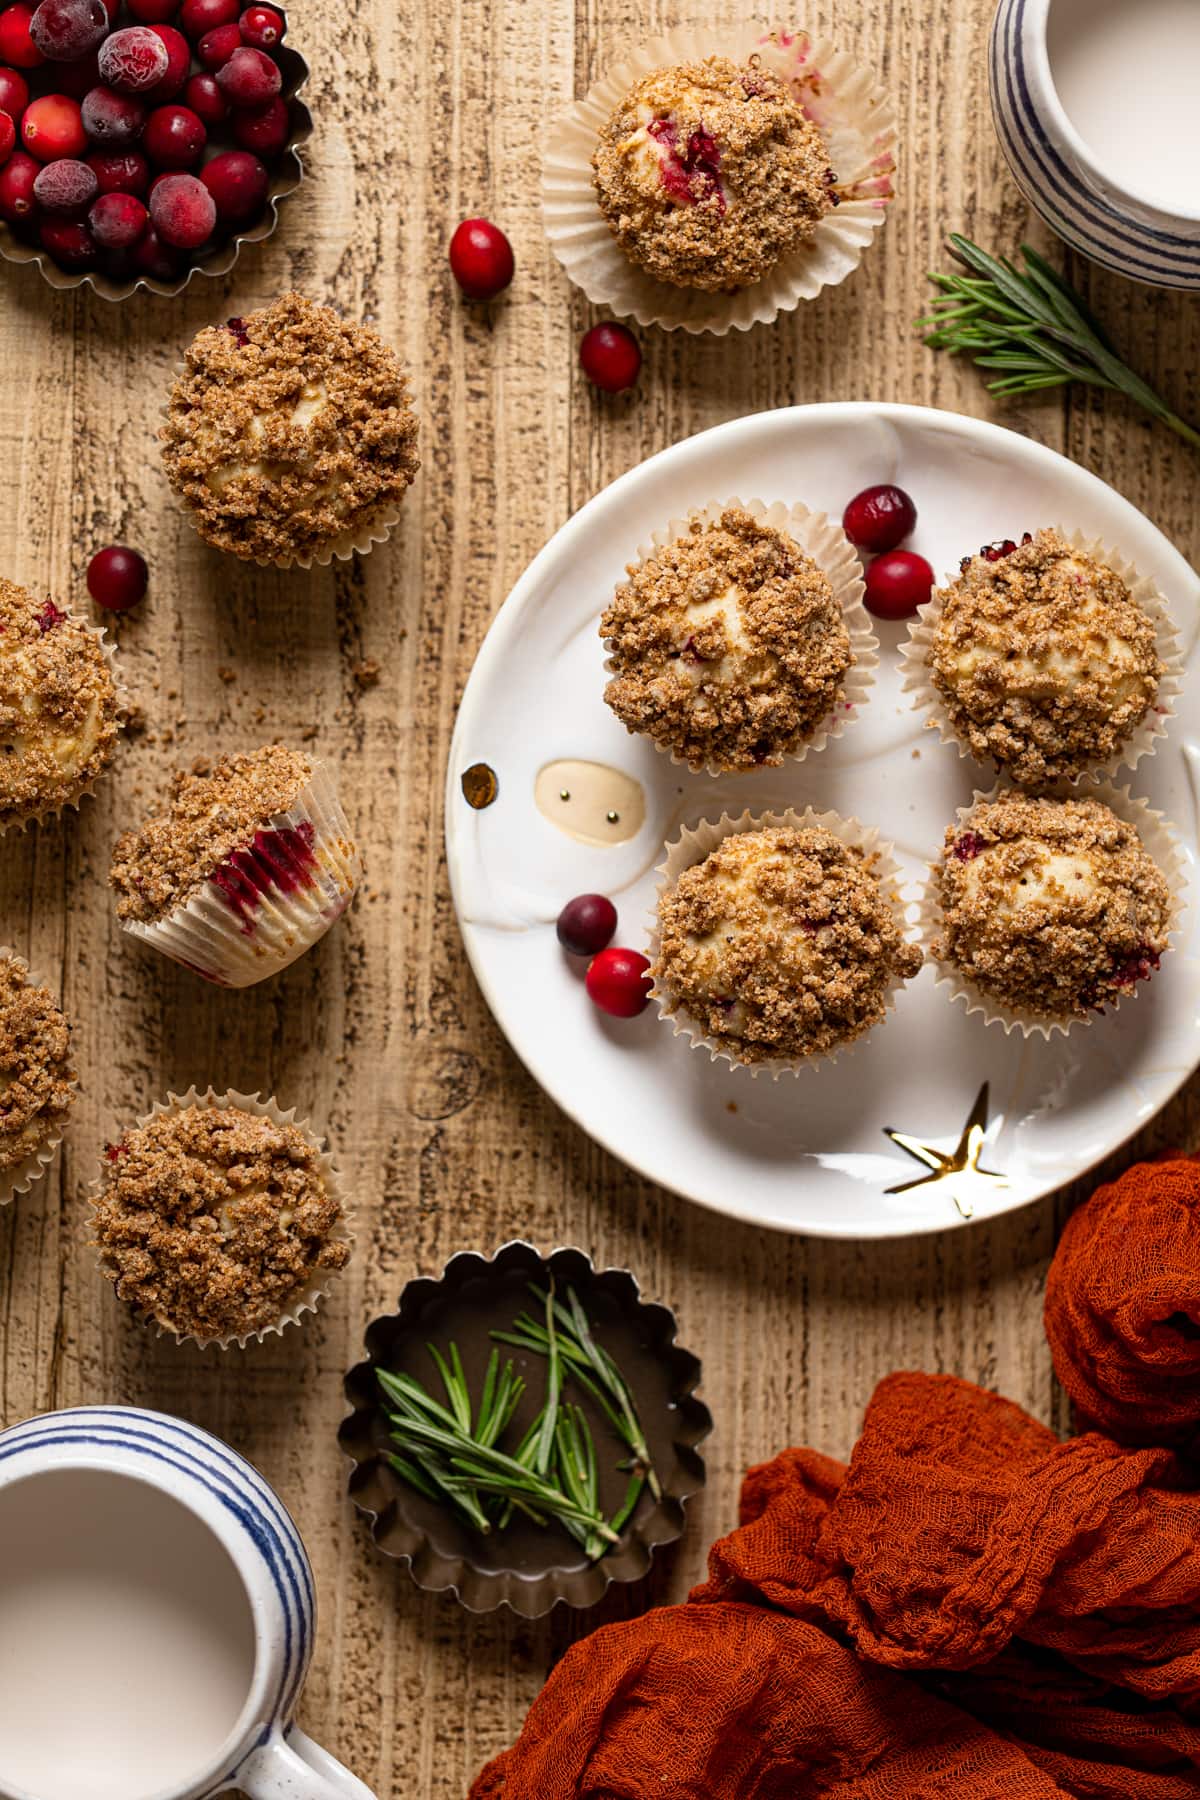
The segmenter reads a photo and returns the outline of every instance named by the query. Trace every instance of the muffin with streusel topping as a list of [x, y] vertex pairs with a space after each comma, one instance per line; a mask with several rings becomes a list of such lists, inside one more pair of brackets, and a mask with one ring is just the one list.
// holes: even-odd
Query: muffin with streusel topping
[[827, 142], [780, 78], [761, 67], [714, 55], [701, 61], [655, 70], [636, 83], [604, 126], [593, 156], [594, 185], [601, 210], [621, 250], [651, 278], [679, 287], [731, 292], [761, 281], [779, 262], [807, 243], [836, 202]]
[[68, 1022], [48, 989], [33, 981], [26, 966], [9, 952], [0, 953], [0, 1204], [5, 1204], [44, 1173], [58, 1144], [76, 1092]]
[[0, 831], [51, 815], [83, 798], [112, 760], [118, 737], [119, 703], [111, 668], [99, 634], [47, 597], [39, 598], [0, 576]]
[[396, 353], [370, 328], [349, 322], [295, 292], [265, 308], [200, 332], [187, 352], [185, 365], [172, 390], [162, 435], [167, 477], [205, 541], [243, 559], [284, 567], [343, 556], [386, 534], [419, 467], [418, 421], [411, 407], [407, 377]]

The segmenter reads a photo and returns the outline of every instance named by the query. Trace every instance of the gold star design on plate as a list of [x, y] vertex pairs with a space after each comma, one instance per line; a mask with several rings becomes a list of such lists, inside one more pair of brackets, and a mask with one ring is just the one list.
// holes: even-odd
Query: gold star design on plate
[[948, 1153], [916, 1137], [885, 1127], [885, 1135], [908, 1154], [928, 1168], [930, 1173], [887, 1189], [887, 1194], [898, 1194], [936, 1183], [945, 1183], [960, 1214], [965, 1218], [973, 1217], [975, 1196], [983, 1191], [1008, 1187], [1007, 1176], [980, 1166], [988, 1125], [988, 1085], [985, 1081], [980, 1089], [955, 1149]]

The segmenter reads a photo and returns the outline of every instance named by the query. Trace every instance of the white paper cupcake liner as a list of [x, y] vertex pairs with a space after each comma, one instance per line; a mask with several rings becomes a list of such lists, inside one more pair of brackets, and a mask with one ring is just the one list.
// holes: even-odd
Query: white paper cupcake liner
[[[818, 812], [809, 807], [801, 812], [791, 809], [754, 815], [747, 810], [738, 818], [727, 815], [681, 828], [679, 837], [665, 847], [665, 859], [655, 872], [661, 876], [651, 923], [649, 959], [656, 966], [662, 948], [658, 906], [686, 869], [701, 863], [724, 839], [751, 831], [776, 828], [825, 829], [867, 858], [902, 931], [905, 926], [905, 905], [901, 892], [902, 875], [891, 843], [883, 839], [878, 830], [832, 812]], [[693, 1049], [707, 1051], [711, 1059], [748, 1072], [753, 1077], [768, 1075], [773, 1080], [830, 1065], [857, 1048], [886, 1023], [905, 980], [897, 975], [888, 982], [883, 995], [884, 1016], [875, 1025], [852, 1041], [802, 1059], [773, 1058], [751, 1063], [743, 1062], [714, 1038], [654, 980], [650, 993], [662, 1020], [670, 1024], [676, 1037], [684, 1036]]]
[[[285, 969], [315, 944], [346, 910], [361, 877], [361, 859], [326, 765], [317, 762], [306, 785], [288, 810], [267, 819], [250, 846], [237, 852], [221, 867], [235, 869], [231, 882], [249, 890], [245, 901], [232, 897], [212, 876], [182, 905], [155, 923], [126, 919], [122, 929], [215, 984], [235, 988], [248, 987]], [[259, 839], [271, 832], [299, 833], [303, 849], [286, 839], [262, 846]], [[296, 882], [295, 891], [286, 891], [287, 882]]]
[[[229, 1090], [219, 1094], [210, 1086], [204, 1093], [193, 1086], [183, 1096], [170, 1091], [165, 1101], [157, 1101], [148, 1113], [138, 1119], [134, 1129], [143, 1129], [152, 1119], [167, 1112], [180, 1112], [194, 1106], [227, 1110], [236, 1109], [269, 1119], [278, 1126], [294, 1125], [304, 1134], [316, 1152], [322, 1180], [341, 1208], [342, 1238], [354, 1249], [357, 1222], [346, 1195], [345, 1185], [328, 1149], [307, 1120], [297, 1121], [295, 1107], [283, 1111], [276, 1100]], [[177, 1331], [169, 1320], [128, 1307], [135, 1317], [157, 1327], [157, 1336], [173, 1338], [178, 1344], [195, 1343], [202, 1349], [214, 1346], [223, 1351], [282, 1334], [289, 1325], [301, 1325], [304, 1315], [316, 1311], [344, 1270], [325, 1270], [295, 1295], [276, 1321], [256, 1331], [219, 1338], [203, 1338]], [[91, 1185], [90, 1205], [94, 1208], [104, 1192], [105, 1180], [103, 1174]], [[106, 1280], [113, 1281], [101, 1255], [97, 1258], [100, 1271]]]
[[[879, 642], [862, 599], [865, 591], [862, 565], [842, 530], [823, 513], [812, 511], [802, 504], [775, 503], [768, 505], [756, 499], [745, 501], [735, 497], [721, 502], [713, 501], [691, 511], [686, 518], [674, 518], [637, 549], [637, 564], [644, 563], [658, 550], [687, 535], [693, 522], [714, 523], [729, 507], [747, 510], [758, 522], [788, 535], [827, 575], [848, 632], [853, 661], [843, 681], [840, 697], [806, 742], [784, 756], [783, 763], [798, 762], [840, 736], [858, 718], [868, 698], [879, 662]], [[687, 760], [670, 747], [648, 739], [677, 766], [691, 768]], [[704, 772], [716, 776], [732, 772], [709, 762]], [[610, 678], [621, 671], [611, 656], [604, 665]]]
[[[1080, 531], [1052, 525], [1073, 549], [1109, 566], [1125, 582], [1132, 598], [1154, 623], [1158, 654], [1164, 666], [1155, 702], [1125, 744], [1104, 762], [1095, 764], [1071, 779], [1072, 786], [1101, 779], [1113, 780], [1121, 769], [1133, 769], [1144, 756], [1153, 753], [1175, 711], [1182, 684], [1184, 661], [1180, 637], [1157, 585], [1117, 551], [1098, 540], [1087, 539]], [[938, 732], [941, 742], [956, 748], [961, 759], [974, 754], [953, 727], [944, 699], [930, 678], [930, 653], [945, 606], [938, 589], [933, 596], [910, 622], [906, 641], [900, 647], [904, 690], [914, 696], [912, 704]], [[989, 759], [984, 765], [1025, 791], [1037, 791], [1017, 782], [1011, 771]]]
[[[891, 101], [872, 75], [826, 39], [752, 24], [738, 29], [676, 29], [645, 44], [607, 74], [556, 123], [549, 136], [542, 185], [544, 218], [550, 246], [568, 275], [590, 300], [640, 324], [719, 334], [768, 322], [851, 275], [882, 224], [894, 190], [896, 115]], [[660, 68], [704, 59], [714, 53], [742, 63], [753, 57], [790, 84], [796, 98], [826, 137], [840, 204], [820, 222], [813, 237], [752, 286], [730, 294], [680, 288], [652, 279], [629, 260], [617, 243], [597, 202], [591, 160], [601, 131], [626, 94], [640, 79]]]
[[[54, 1160], [65, 1135], [65, 1120], [22, 1161], [6, 1171], [0, 1172], [0, 1208], [7, 1206], [16, 1198], [25, 1194], [43, 1177]], [[0, 946], [0, 961], [8, 960], [14, 963], [22, 970], [29, 985], [33, 987], [45, 988], [53, 994], [49, 984], [31, 969], [27, 961], [9, 946]], [[70, 1084], [73, 1096], [78, 1094], [78, 1080], [72, 1070]]]
[[[48, 823], [71, 811], [79, 811], [82, 801], [94, 797], [97, 787], [109, 773], [116, 753], [114, 748], [114, 755], [76, 794], [55, 804], [7, 821], [0, 817], [0, 835], [22, 832], [32, 825]], [[108, 666], [115, 692], [115, 716], [119, 732], [128, 714], [128, 701], [118, 675], [115, 643], [107, 637], [104, 629], [73, 613], [70, 608], [63, 608], [67, 616], [97, 642]]]
[[[1093, 1011], [1086, 1016], [1049, 1019], [1012, 1009], [985, 993], [953, 964], [934, 955], [933, 945], [943, 929], [936, 877], [941, 857], [930, 868], [919, 895], [918, 916], [921, 943], [928, 962], [936, 969], [936, 985], [946, 990], [951, 1001], [964, 1003], [968, 1014], [982, 1014], [986, 1024], [999, 1024], [1007, 1034], [1018, 1030], [1023, 1037], [1040, 1036], [1046, 1039], [1089, 1028], [1097, 1018], [1114, 1013], [1123, 1001], [1131, 1005], [1148, 982], [1139, 982], [1129, 990], [1105, 1000], [1103, 1011]], [[1071, 800], [1095, 799], [1105, 804], [1124, 822], [1134, 826], [1144, 847], [1167, 880], [1173, 905], [1168, 923], [1168, 951], [1176, 947], [1188, 882], [1185, 860], [1172, 825], [1142, 799], [1133, 797], [1128, 788], [1117, 788], [1107, 782], [1086, 781], [1081, 784], [1062, 782], [1035, 797]], [[977, 789], [970, 803], [956, 810], [956, 830], [963, 829], [976, 805], [993, 802], [1006, 791], [1021, 794], [1024, 790], [997, 785], [986, 792]]]

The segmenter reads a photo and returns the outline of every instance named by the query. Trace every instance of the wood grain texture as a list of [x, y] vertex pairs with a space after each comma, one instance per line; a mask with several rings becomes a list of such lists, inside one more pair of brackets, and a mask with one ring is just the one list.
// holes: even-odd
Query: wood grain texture
[[[1072, 1193], [971, 1231], [877, 1247], [785, 1240], [712, 1219], [639, 1180], [583, 1138], [537, 1090], [500, 1038], [464, 964], [441, 855], [441, 787], [454, 710], [487, 623], [525, 563], [577, 506], [621, 472], [689, 433], [753, 410], [832, 398], [907, 400], [995, 417], [1067, 453], [1120, 488], [1193, 558], [1199, 547], [1193, 454], [1116, 403], [1070, 397], [995, 408], [972, 370], [926, 352], [910, 330], [948, 228], [997, 246], [1044, 239], [1008, 178], [989, 125], [984, 54], [988, 0], [867, 0], [860, 6], [815, 5], [807, 18], [880, 69], [898, 97], [903, 146], [899, 199], [880, 243], [853, 280], [770, 328], [718, 341], [649, 334], [639, 390], [616, 404], [596, 398], [575, 370], [575, 343], [590, 314], [545, 250], [536, 193], [546, 118], [630, 43], [670, 24], [739, 20], [739, 0], [693, 0], [676, 12], [650, 0], [418, 0], [307, 4], [294, 7], [292, 37], [313, 65], [311, 175], [273, 241], [248, 252], [227, 282], [197, 281], [179, 301], [53, 295], [31, 270], [0, 269], [0, 553], [5, 574], [87, 605], [82, 576], [90, 551], [113, 539], [144, 546], [153, 565], [151, 599], [118, 627], [123, 669], [148, 724], [80, 815], [0, 845], [0, 933], [62, 990], [74, 1022], [85, 1091], [54, 1177], [0, 1218], [0, 1424], [55, 1406], [102, 1399], [163, 1407], [219, 1432], [260, 1465], [297, 1517], [318, 1573], [323, 1623], [302, 1722], [387, 1798], [447, 1800], [514, 1734], [551, 1661], [580, 1629], [687, 1591], [709, 1539], [733, 1522], [740, 1471], [792, 1439], [846, 1454], [874, 1381], [898, 1365], [961, 1372], [1063, 1423], [1039, 1322], [1044, 1268]], [[365, 1322], [461, 1246], [490, 1247], [517, 1233], [635, 1269], [647, 1293], [677, 1308], [684, 1340], [702, 1353], [717, 1429], [709, 1448], [710, 1483], [677, 1556], [638, 1594], [615, 1594], [598, 1613], [533, 1627], [422, 1596], [374, 1550], [347, 1502], [335, 1433]], [[391, 544], [356, 565], [307, 575], [249, 571], [205, 548], [170, 501], [153, 440], [169, 373], [197, 327], [264, 302], [289, 284], [375, 322], [409, 359], [423, 424], [423, 472]], [[362, 1210], [361, 1251], [332, 1303], [302, 1331], [226, 1358], [158, 1342], [129, 1324], [89, 1258], [84, 1197], [103, 1143], [168, 1089], [196, 1082], [271, 1092], [310, 1115], [334, 1145]], [[104, 882], [111, 844], [176, 763], [273, 738], [305, 742], [336, 762], [368, 856], [368, 891], [318, 949], [274, 982], [242, 994], [214, 992], [119, 935]], [[1185, 413], [1200, 414], [1200, 311], [1184, 297], [1152, 294], [1080, 266], [1072, 270], [1127, 352]], [[452, 225], [473, 211], [501, 220], [517, 247], [517, 281], [491, 316], [457, 302], [443, 260]], [[1146, 1147], [1192, 1138], [1200, 1089], [1192, 1088], [1145, 1134]], [[366, 656], [382, 665], [379, 685], [363, 690], [353, 669]]]

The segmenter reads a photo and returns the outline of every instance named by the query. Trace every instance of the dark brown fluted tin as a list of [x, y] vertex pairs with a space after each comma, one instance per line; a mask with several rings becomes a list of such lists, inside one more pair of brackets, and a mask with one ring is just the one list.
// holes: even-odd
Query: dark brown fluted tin
[[[164, 297], [179, 295], [195, 276], [221, 277], [236, 264], [242, 244], [262, 242], [277, 230], [279, 204], [299, 188], [305, 175], [300, 148], [312, 136], [313, 122], [308, 108], [299, 96], [311, 76], [307, 60], [284, 41], [274, 53], [282, 74], [282, 95], [289, 107], [291, 130], [288, 143], [272, 171], [266, 208], [258, 223], [227, 238], [204, 257], [195, 261], [178, 281], [169, 284], [144, 275], [118, 283], [97, 270], [73, 271], [62, 269], [44, 249], [23, 242], [6, 223], [0, 220], [0, 258], [14, 264], [37, 264], [44, 280], [55, 289], [66, 290], [88, 285], [103, 299], [120, 302], [140, 290]], [[287, 19], [287, 9], [276, 0], [270, 2]], [[232, 141], [221, 148], [236, 148]]]
[[[485, 1612], [506, 1605], [525, 1618], [541, 1617], [560, 1602], [582, 1609], [597, 1603], [612, 1582], [632, 1582], [647, 1574], [655, 1549], [676, 1541], [683, 1532], [685, 1501], [703, 1486], [706, 1472], [696, 1448], [711, 1431], [711, 1414], [695, 1396], [702, 1369], [696, 1357], [676, 1344], [676, 1318], [666, 1307], [641, 1301], [634, 1277], [622, 1270], [597, 1271], [589, 1257], [577, 1249], [559, 1249], [546, 1258], [524, 1242], [506, 1244], [491, 1260], [473, 1252], [456, 1255], [438, 1280], [416, 1279], [404, 1288], [397, 1313], [374, 1320], [366, 1332], [367, 1359], [348, 1374], [344, 1388], [356, 1411], [342, 1424], [338, 1440], [354, 1464], [348, 1490], [357, 1507], [371, 1519], [375, 1542], [386, 1554], [406, 1562], [418, 1587], [450, 1592], [470, 1611]], [[560, 1291], [572, 1284], [595, 1323], [598, 1340], [612, 1353], [629, 1382], [664, 1491], [660, 1502], [646, 1491], [618, 1546], [591, 1565], [565, 1533], [519, 1522], [490, 1538], [481, 1537], [400, 1480], [386, 1461], [390, 1438], [375, 1368], [412, 1373], [437, 1392], [437, 1378], [425, 1344], [459, 1344], [473, 1395], [479, 1392], [494, 1329], [508, 1329], [518, 1313], [532, 1304], [526, 1285], [533, 1279], [543, 1285], [550, 1273]], [[611, 1514], [620, 1502], [626, 1478], [615, 1469], [624, 1452], [588, 1402], [602, 1468], [601, 1500]], [[514, 1426], [519, 1429], [535, 1412], [544, 1386], [545, 1362], [501, 1345], [530, 1384]]]

